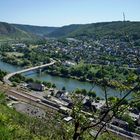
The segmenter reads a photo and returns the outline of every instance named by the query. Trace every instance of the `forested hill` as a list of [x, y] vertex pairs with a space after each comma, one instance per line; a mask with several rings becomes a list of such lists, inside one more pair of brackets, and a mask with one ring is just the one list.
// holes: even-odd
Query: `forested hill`
[[76, 24], [72, 24], [74, 25], [69, 25], [61, 27], [57, 29], [52, 32], [51, 32], [46, 36], [51, 37], [56, 37], [56, 38], [60, 37], [64, 37], [68, 36], [72, 33], [73, 33], [78, 30], [82, 29], [84, 25]]
[[48, 27], [44, 26], [43, 28], [43, 26], [39, 26], [27, 25], [17, 24], [13, 24], [14, 27], [15, 25], [15, 27], [30, 33], [41, 36], [44, 36], [56, 30], [57, 29], [59, 28], [57, 27]]
[[0, 22], [0, 41], [2, 40], [6, 40], [27, 39], [36, 39], [36, 38], [38, 35], [42, 37], [47, 37], [60, 38], [65, 37], [84, 38], [88, 38], [86, 39], [93, 38], [100, 38], [104, 37], [104, 38], [108, 37], [112, 38], [116, 38], [120, 37], [124, 35], [124, 31], [126, 33], [133, 39], [139, 40], [140, 38], [140, 22], [134, 22], [126, 21], [125, 23], [120, 21], [115, 21], [117, 22], [106, 22], [87, 24], [77, 24], [69, 25], [61, 27], [46, 27], [27, 25], [14, 24], [10, 24], [2, 22]]
[[139, 39], [140, 37], [140, 22], [132, 22], [126, 21], [125, 23], [120, 21], [115, 21], [117, 22], [106, 22], [96, 23], [80, 25], [74, 25], [64, 26], [48, 34], [49, 37], [75, 37], [79, 38], [84, 37], [93, 37], [91, 38], [98, 37], [117, 37], [121, 35], [122, 36], [124, 32], [130, 35], [134, 38]]
[[26, 32], [17, 28], [12, 25], [8, 23], [2, 22], [0, 22], [0, 41], [4, 41], [15, 40], [28, 40], [35, 39], [38, 37], [34, 35]]

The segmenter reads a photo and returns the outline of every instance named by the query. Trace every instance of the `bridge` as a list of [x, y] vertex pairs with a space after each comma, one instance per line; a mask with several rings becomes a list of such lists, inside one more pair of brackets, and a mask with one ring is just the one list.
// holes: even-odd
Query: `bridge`
[[26, 72], [39, 69], [53, 65], [56, 61], [55, 60], [51, 60], [53, 61], [47, 64], [45, 64], [38, 66], [33, 67], [26, 69], [25, 69], [15, 72], [8, 74], [3, 78], [3, 81], [9, 85], [12, 85], [11, 81], [9, 79], [13, 76], [17, 74], [25, 73]]

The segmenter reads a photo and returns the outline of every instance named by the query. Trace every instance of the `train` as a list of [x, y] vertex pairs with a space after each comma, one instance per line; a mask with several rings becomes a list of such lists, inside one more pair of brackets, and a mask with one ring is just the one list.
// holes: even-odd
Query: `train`
[[11, 95], [8, 95], [8, 98], [12, 100], [16, 101], [20, 100], [16, 97]]
[[45, 99], [41, 99], [41, 103], [42, 102], [50, 106], [52, 106], [58, 109], [60, 108], [60, 105], [53, 102]]

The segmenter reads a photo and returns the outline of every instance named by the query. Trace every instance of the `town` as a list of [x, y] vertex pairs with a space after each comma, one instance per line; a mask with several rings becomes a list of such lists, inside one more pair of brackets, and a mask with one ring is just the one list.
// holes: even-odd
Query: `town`
[[[66, 90], [65, 87], [60, 90], [57, 90], [56, 86], [48, 86], [48, 84], [37, 81], [33, 81], [30, 79], [26, 82], [25, 78], [18, 74], [25, 73], [37, 69], [49, 72], [50, 71], [55, 70], [56, 66], [59, 67], [55, 63], [59, 63], [65, 68], [75, 67], [80, 61], [85, 60], [87, 61], [83, 63], [92, 64], [92, 60], [94, 60], [94, 65], [100, 66], [101, 65], [118, 65], [122, 68], [130, 71], [133, 70], [137, 70], [138, 65], [130, 66], [130, 61], [123, 61], [123, 62], [118, 64], [112, 61], [108, 61], [110, 63], [105, 63], [106, 61], [103, 62], [101, 58], [96, 58], [96, 54], [94, 58], [95, 59], [88, 59], [88, 56], [91, 56], [92, 51], [99, 56], [102, 54], [104, 54], [99, 51], [107, 52], [107, 56], [112, 54], [117, 60], [117, 56], [123, 55], [128, 52], [128, 48], [126, 52], [125, 44], [122, 48], [124, 48], [120, 51], [119, 55], [112, 52], [115, 52], [113, 49], [118, 47], [109, 47], [108, 50], [101, 50], [102, 46], [106, 46], [105, 44], [101, 46], [101, 43], [98, 43], [99, 47], [94, 48], [91, 44], [84, 45], [80, 44], [80, 41], [70, 38], [72, 39], [67, 39], [67, 43], [62, 43], [62, 41], [52, 40], [47, 41], [47, 44], [41, 45], [37, 45], [33, 47], [33, 51], [41, 54], [45, 52], [47, 55], [52, 57], [50, 61], [48, 58], [47, 62], [51, 62], [46, 64], [45, 65], [46, 60], [39, 63], [41, 65], [37, 66], [38, 62], [34, 63], [34, 67], [8, 74], [3, 78], [3, 82], [11, 86], [16, 82], [15, 88], [9, 90], [5, 93], [8, 95], [8, 100], [12, 100], [7, 104], [11, 107], [14, 107], [18, 111], [25, 113], [31, 116], [42, 118], [45, 117], [45, 110], [52, 112], [56, 111], [63, 113], [63, 120], [67, 122], [67, 123], [72, 122], [73, 118], [70, 113], [73, 108], [73, 95]], [[138, 139], [140, 138], [139, 134], [135, 133], [140, 131], [139, 124], [140, 126], [140, 114], [139, 116], [140, 111], [138, 106], [134, 107], [130, 105], [127, 113], [124, 111], [124, 116], [114, 116], [110, 123], [105, 122], [110, 118], [109, 114], [105, 117], [102, 123], [107, 123], [106, 128], [107, 130], [112, 132], [125, 138], [132, 139]], [[99, 118], [102, 116], [107, 108], [106, 106], [106, 102], [104, 98], [100, 99], [94, 91], [87, 91], [83, 89], [77, 89], [75, 92], [80, 99], [82, 95], [82, 111], [83, 111], [92, 115], [92, 112], [101, 112], [95, 117]], [[1, 54], [1, 58], [3, 61], [9, 60], [8, 56], [14, 57], [14, 61], [19, 60], [24, 56], [25, 57], [26, 51], [32, 51], [32, 45], [28, 48], [26, 44], [20, 43], [9, 45], [9, 51], [3, 51]], [[109, 97], [107, 102], [111, 105], [118, 97]], [[138, 50], [133, 53], [134, 59], [133, 61], [136, 61], [136, 56], [139, 56]], [[90, 123], [96, 123], [100, 120], [92, 118]], [[122, 103], [122, 107], [127, 106], [131, 103], [126, 101], [126, 102]], [[91, 135], [95, 136], [95, 132], [91, 131]], [[72, 58], [72, 56], [77, 56], [77, 52], [80, 56]], [[129, 66], [128, 64], [122, 65], [126, 62], [129, 62]], [[126, 115], [128, 115], [130, 119], [126, 119]], [[32, 64], [32, 60], [27, 60]], [[119, 46], [117, 52], [119, 52], [120, 48]], [[130, 52], [128, 54], [132, 53], [130, 48], [129, 50]], [[19, 53], [23, 55], [15, 55]], [[128, 60], [129, 56], [125, 59]], [[103, 47], [106, 49], [108, 47]], [[12, 65], [14, 63], [11, 61]], [[121, 62], [120, 60], [116, 62]], [[137, 64], [133, 62], [132, 64]], [[37, 107], [32, 107], [35, 105]], [[129, 124], [131, 121], [131, 126]], [[91, 60], [90, 62], [87, 60]], [[52, 65], [56, 65], [55, 67]], [[42, 67], [46, 67], [45, 69]], [[9, 81], [12, 80], [12, 82]]]
[[1, 0], [0, 3], [0, 140], [140, 140], [140, 15], [139, 0], [129, 0], [125, 1], [121, 0], [113, 1], [115, 0], [74, 0], [62, 0], [58, 1], [54, 0], [42, 0], [38, 1], [32, 0]]

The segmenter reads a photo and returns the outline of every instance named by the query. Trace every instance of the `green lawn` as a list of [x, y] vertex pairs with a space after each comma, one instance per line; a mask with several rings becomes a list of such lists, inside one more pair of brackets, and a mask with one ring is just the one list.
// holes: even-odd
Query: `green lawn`
[[21, 57], [25, 54], [17, 52], [8, 52], [6, 53], [10, 58], [12, 56]]

